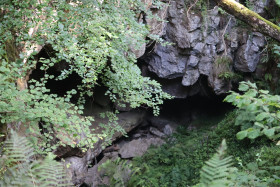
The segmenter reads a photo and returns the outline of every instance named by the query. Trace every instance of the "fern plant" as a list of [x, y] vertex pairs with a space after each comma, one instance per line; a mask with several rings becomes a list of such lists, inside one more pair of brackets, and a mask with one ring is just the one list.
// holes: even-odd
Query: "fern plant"
[[[225, 157], [225, 152], [227, 148], [226, 142], [224, 138], [217, 152], [210, 160], [205, 163], [200, 172], [200, 183], [195, 186], [198, 187], [221, 187], [230, 186], [235, 187], [237, 186], [242, 187], [246, 187], [250, 186], [255, 187], [269, 186], [270, 183], [274, 182], [274, 178], [267, 177], [264, 179], [260, 178], [253, 173], [249, 171], [249, 168], [242, 168], [245, 170], [240, 171], [236, 168], [232, 166], [232, 156]], [[255, 172], [261, 172], [261, 170], [255, 168]]]
[[118, 157], [117, 159], [113, 160], [108, 160], [99, 167], [98, 170], [100, 171], [110, 178], [110, 186], [121, 187], [129, 186], [128, 181], [129, 183], [129, 179], [139, 172], [139, 168], [135, 167], [134, 168], [130, 162], [126, 160], [122, 160]]
[[40, 186], [40, 187], [51, 186], [70, 186], [71, 184], [67, 178], [65, 170], [63, 164], [53, 160], [53, 156], [50, 154], [43, 160], [37, 160], [33, 151], [32, 144], [24, 137], [19, 136], [18, 134], [11, 130], [11, 137], [5, 143], [4, 153], [0, 159], [0, 165], [2, 165], [0, 176], [0, 186], [31, 186], [35, 187]]
[[224, 186], [229, 186], [231, 182], [232, 181], [228, 178], [230, 174], [237, 170], [236, 168], [232, 167], [232, 160], [231, 156], [229, 157], [225, 157], [225, 152], [227, 148], [226, 142], [227, 141], [223, 140], [221, 145], [217, 151], [217, 152], [211, 159], [207, 161], [203, 167], [202, 167], [200, 176], [201, 176], [200, 180], [200, 184], [196, 185], [199, 186], [213, 187]]

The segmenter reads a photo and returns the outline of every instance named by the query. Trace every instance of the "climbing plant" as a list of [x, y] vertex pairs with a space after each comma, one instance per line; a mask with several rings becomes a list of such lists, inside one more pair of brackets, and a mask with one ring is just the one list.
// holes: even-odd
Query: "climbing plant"
[[[0, 69], [1, 73], [0, 88], [0, 117], [2, 125], [6, 124], [13, 128], [22, 129], [32, 134], [31, 138], [34, 144], [44, 148], [37, 149], [48, 151], [55, 149], [54, 142], [54, 137], [63, 137], [63, 141], [59, 144], [83, 147], [93, 146], [99, 138], [104, 138], [106, 134], [93, 135], [91, 126], [93, 119], [89, 117], [83, 117], [76, 114], [82, 114], [83, 106], [83, 99], [76, 105], [70, 103], [71, 97], [75, 94], [80, 93], [82, 99], [85, 94], [91, 95], [98, 80], [108, 88], [107, 93], [113, 101], [120, 101], [129, 103], [132, 108], [143, 106], [153, 107], [155, 115], [159, 113], [158, 105], [162, 104], [163, 100], [171, 97], [164, 93], [158, 83], [142, 76], [140, 71], [136, 64], [136, 57], [131, 48], [137, 50], [145, 43], [145, 39], [149, 34], [149, 28], [140, 20], [141, 14], [152, 16], [148, 6], [139, 0], [107, 0], [103, 1], [97, 0], [85, 0], [81, 1], [71, 0], [60, 0], [56, 1], [50, 0], [2, 0], [0, 4]], [[62, 98], [50, 93], [46, 86], [47, 81], [51, 79], [63, 80], [73, 73], [77, 74], [83, 79], [77, 90], [69, 90]], [[68, 68], [63, 69], [58, 77], [47, 74], [47, 70], [62, 61], [67, 63]], [[39, 62], [43, 65], [39, 68], [46, 73], [40, 80], [28, 80], [29, 75]], [[47, 57], [39, 58], [38, 52], [42, 49], [46, 51]], [[161, 2], [152, 2], [160, 8]]]

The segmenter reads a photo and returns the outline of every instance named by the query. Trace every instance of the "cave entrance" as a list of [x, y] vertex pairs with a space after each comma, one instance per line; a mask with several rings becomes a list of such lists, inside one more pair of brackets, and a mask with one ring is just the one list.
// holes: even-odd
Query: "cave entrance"
[[[55, 79], [48, 79], [47, 83], [45, 84], [46, 88], [50, 90], [50, 94], [55, 94], [59, 96], [60, 97], [64, 97], [68, 91], [72, 90], [73, 89], [78, 90], [78, 85], [82, 85], [82, 79], [77, 73], [73, 72], [72, 73], [68, 75], [68, 77], [62, 80], [56, 80], [56, 78], [60, 76], [63, 70], [69, 69], [69, 65], [64, 61], [60, 61], [62, 62], [57, 63], [53, 66], [49, 68], [45, 71], [40, 69], [41, 68], [43, 64], [39, 62], [36, 64], [36, 68], [34, 69], [30, 75], [30, 80], [34, 79], [38, 81], [46, 75], [44, 74], [53, 75]], [[49, 47], [47, 46], [42, 49], [37, 56], [37, 59], [43, 58], [48, 59], [50, 59], [51, 54], [53, 54], [53, 50]], [[71, 99], [71, 103], [76, 103], [78, 100], [79, 93], [77, 92]]]
[[160, 117], [168, 119], [177, 123], [180, 125], [188, 125], [195, 121], [203, 121], [207, 120], [214, 121], [219, 121], [224, 117], [226, 113], [230, 112], [234, 108], [230, 103], [223, 102], [224, 96], [215, 96], [209, 97], [198, 95], [191, 96], [184, 99], [174, 99], [163, 102], [165, 103], [161, 107]]
[[[78, 89], [79, 85], [82, 85], [82, 78], [75, 72], [73, 72], [67, 76], [67, 78], [60, 80], [56, 80], [56, 78], [60, 76], [63, 71], [69, 69], [70, 67], [67, 62], [63, 61], [57, 63], [53, 66], [49, 68], [45, 71], [40, 69], [43, 64], [39, 62], [37, 63], [35, 68], [30, 75], [30, 80], [34, 79], [38, 81], [46, 75], [44, 74], [53, 75], [54, 79], [48, 79], [46, 83], [46, 88], [50, 90], [49, 94], [55, 94], [59, 97], [65, 97], [68, 91], [75, 89], [77, 93], [73, 95], [70, 100], [71, 103], [76, 104], [78, 103], [79, 99], [83, 99], [85, 101], [83, 115], [89, 116], [93, 116], [95, 114], [106, 111], [111, 110], [112, 104], [109, 98], [105, 93], [108, 89], [100, 83], [94, 87], [92, 96], [88, 96], [87, 94], [83, 95], [83, 98], [80, 98], [81, 93]], [[45, 46], [39, 53], [36, 57], [38, 59], [42, 58], [49, 59], [55, 55], [53, 49], [49, 46]], [[31, 84], [33, 83], [28, 83]]]

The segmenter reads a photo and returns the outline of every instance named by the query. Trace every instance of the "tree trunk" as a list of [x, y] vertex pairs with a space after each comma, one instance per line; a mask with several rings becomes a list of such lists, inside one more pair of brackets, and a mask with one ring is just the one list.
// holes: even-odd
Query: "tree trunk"
[[255, 30], [271, 37], [280, 42], [280, 27], [265, 19], [255, 12], [250, 10], [241, 4], [233, 0], [215, 0], [219, 7], [223, 8], [223, 9], [237, 18], [243, 21], [254, 28]]

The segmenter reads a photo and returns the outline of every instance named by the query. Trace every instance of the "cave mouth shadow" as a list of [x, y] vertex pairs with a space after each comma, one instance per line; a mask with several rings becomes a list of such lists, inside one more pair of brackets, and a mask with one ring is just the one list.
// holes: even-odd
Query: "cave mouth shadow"
[[[198, 95], [194, 96], [190, 96], [185, 99], [174, 99], [165, 101], [163, 105], [161, 105], [160, 110], [160, 115], [159, 117], [168, 119], [177, 123], [181, 125], [191, 124], [190, 123], [196, 120], [211, 120], [216, 118], [220, 118], [224, 116], [235, 108], [230, 104], [223, 101], [225, 96], [215, 96], [209, 97]], [[152, 115], [152, 111], [150, 111], [150, 115]]]
[[[72, 90], [76, 90], [76, 94], [73, 94], [71, 98], [70, 97], [70, 102], [75, 105], [82, 104], [84, 108], [82, 116], [93, 116], [95, 113], [104, 112], [107, 110], [111, 110], [112, 106], [112, 102], [107, 100], [109, 100], [109, 96], [105, 95], [105, 92], [109, 89], [104, 86], [100, 80], [98, 80], [96, 85], [89, 91], [93, 94], [90, 96], [84, 92], [88, 90], [83, 90], [83, 94], [78, 88], [83, 85], [83, 79], [78, 73], [74, 72], [70, 73], [66, 78], [61, 80], [56, 80], [63, 72], [63, 70], [69, 70], [70, 66], [66, 61], [61, 61], [48, 68], [46, 71], [40, 68], [44, 65], [38, 61], [35, 69], [31, 73], [28, 80], [35, 80], [41, 82], [40, 79], [44, 78], [46, 74], [50, 76], [51, 75], [55, 77], [52, 79], [48, 79], [45, 85], [46, 88], [50, 90], [47, 94], [54, 94], [58, 97], [66, 98], [67, 92]], [[44, 58], [45, 59], [49, 59], [55, 56], [53, 49], [49, 45], [48, 47], [43, 48], [36, 57], [36, 59]], [[29, 86], [35, 84], [30, 81], [28, 83]], [[82, 101], [81, 103], [78, 101]]]
[[[80, 93], [78, 91], [78, 85], [82, 85], [82, 77], [81, 77], [75, 72], [73, 72], [66, 77], [65, 79], [61, 80], [54, 80], [57, 78], [61, 75], [62, 71], [65, 70], [69, 69], [70, 67], [67, 62], [63, 61], [56, 63], [45, 71], [40, 69], [41, 68], [43, 64], [42, 63], [38, 61], [36, 65], [36, 67], [31, 73], [29, 77], [29, 80], [33, 80], [40, 81], [40, 79], [44, 77], [46, 74], [54, 76], [54, 79], [48, 79], [45, 85], [47, 89], [51, 90], [50, 91], [49, 94], [55, 94], [60, 97], [64, 97], [67, 93], [67, 92], [72, 90], [73, 89], [74, 89], [78, 92], [72, 96], [71, 101], [74, 105], [78, 101]], [[53, 55], [54, 57], [54, 51], [50, 46], [46, 46], [40, 51], [36, 57], [36, 59], [44, 58], [45, 59], [50, 59]], [[28, 82], [29, 85], [32, 85], [32, 83]]]
[[[212, 93], [211, 89], [208, 86], [206, 77], [202, 77], [199, 81], [200, 91], [199, 93], [193, 96], [187, 96], [187, 98], [181, 99], [177, 99], [165, 100], [163, 104], [160, 107], [160, 117], [171, 119], [176, 122], [180, 123], [193, 120], [195, 115], [217, 116], [229, 111], [234, 108], [230, 104], [223, 102], [225, 95], [218, 96]], [[68, 91], [74, 89], [78, 91], [71, 99], [72, 103], [76, 104], [80, 96], [80, 94], [77, 89], [82, 83], [82, 78], [77, 73], [73, 72], [67, 76], [67, 78], [60, 80], [49, 79], [46, 84], [46, 88], [50, 90], [50, 94], [56, 94], [60, 97], [64, 97]], [[39, 80], [44, 77], [45, 73], [52, 75], [56, 78], [61, 74], [63, 70], [69, 68], [69, 66], [66, 62], [62, 61], [47, 69], [47, 71], [41, 70], [42, 63], [38, 62], [35, 69], [31, 72], [30, 79]], [[97, 105], [101, 102], [94, 101], [93, 97], [85, 96], [86, 104], [85, 102], [85, 107], [93, 107], [90, 105]], [[94, 96], [99, 95], [104, 95], [106, 88], [103, 86], [97, 86], [94, 90]], [[38, 55], [38, 58], [42, 57], [48, 59], [46, 58], [50, 58], [48, 50], [51, 49], [47, 48], [42, 50]], [[152, 108], [147, 109], [148, 114], [152, 115]], [[112, 103], [108, 102], [108, 104], [111, 108]]]

